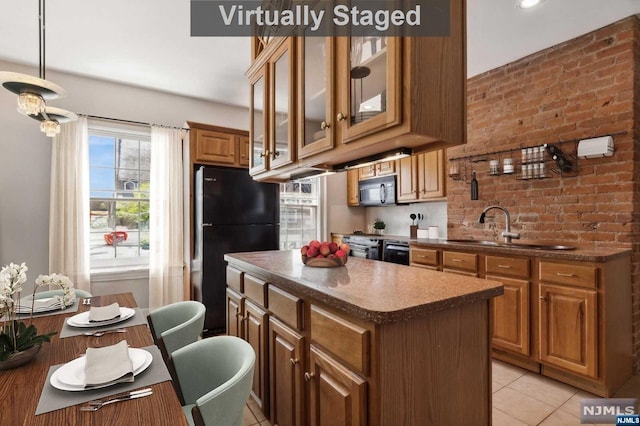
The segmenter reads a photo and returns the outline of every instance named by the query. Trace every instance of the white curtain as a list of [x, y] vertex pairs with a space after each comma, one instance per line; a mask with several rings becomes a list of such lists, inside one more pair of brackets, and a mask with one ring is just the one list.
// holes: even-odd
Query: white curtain
[[89, 178], [88, 133], [87, 118], [81, 117], [77, 121], [61, 124], [61, 132], [53, 139], [51, 169], [49, 240], [49, 271], [69, 276], [76, 288], [90, 291], [89, 232], [90, 209], [89, 202]]
[[149, 273], [149, 306], [151, 310], [165, 305], [183, 300], [183, 288], [184, 266], [183, 256], [184, 244], [183, 220], [184, 216], [183, 197], [183, 183], [182, 132], [176, 129], [161, 128], [153, 126], [151, 134], [150, 197], [150, 233], [149, 240], [150, 244]]

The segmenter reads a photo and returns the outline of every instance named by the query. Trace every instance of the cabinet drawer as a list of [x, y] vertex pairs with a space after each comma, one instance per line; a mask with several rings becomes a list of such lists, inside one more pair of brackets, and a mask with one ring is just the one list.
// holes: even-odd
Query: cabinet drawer
[[494, 274], [518, 277], [521, 278], [529, 278], [529, 259], [504, 257], [502, 256], [486, 256], [486, 274]]
[[261, 306], [266, 307], [267, 293], [267, 286], [265, 282], [257, 278], [247, 274], [245, 274], [244, 279], [244, 294], [249, 298], [261, 305]]
[[444, 251], [443, 254], [443, 266], [446, 268], [450, 268], [463, 270], [473, 272], [477, 272], [478, 266], [478, 255], [469, 253], [462, 253], [458, 252]]
[[227, 273], [226, 272], [227, 278], [227, 283], [228, 287], [232, 288], [239, 292], [243, 293], [243, 284], [242, 286], [244, 272], [243, 272], [232, 267], [228, 266], [226, 269]]
[[370, 333], [369, 331], [346, 320], [338, 316], [312, 305], [311, 308], [311, 340], [325, 348], [338, 357], [365, 374], [368, 374], [369, 366], [369, 359]]
[[411, 248], [410, 253], [410, 263], [414, 263], [422, 265], [433, 266], [437, 267], [438, 263], [438, 250], [433, 249], [415, 248]]
[[286, 324], [300, 331], [303, 330], [303, 300], [271, 285], [268, 288], [269, 309], [273, 314], [273, 315]]
[[591, 266], [571, 264], [565, 264], [549, 262], [540, 262], [539, 273], [540, 281], [571, 285], [576, 286], [590, 288], [597, 288], [597, 267]]

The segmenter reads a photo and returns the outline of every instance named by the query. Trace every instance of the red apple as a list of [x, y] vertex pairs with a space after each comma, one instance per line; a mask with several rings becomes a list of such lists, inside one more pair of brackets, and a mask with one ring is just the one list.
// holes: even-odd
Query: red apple
[[308, 255], [307, 254], [307, 250], [308, 252], [309, 247], [310, 246], [306, 245], [301, 248], [301, 254], [304, 256]]
[[340, 249], [336, 251], [335, 255], [338, 257], [346, 257], [347, 255], [347, 254], [344, 250]]
[[319, 248], [321, 244], [318, 240], [311, 240], [308, 245], [311, 247]]
[[338, 244], [334, 242], [330, 242], [332, 243], [329, 243], [329, 248], [331, 253], [336, 253], [336, 252], [339, 248]]
[[348, 254], [350, 253], [350, 246], [346, 243], [342, 243], [339, 245], [339, 249], [342, 250]]
[[323, 258], [324, 260], [325, 256], [321, 254], [319, 254], [315, 257], [318, 258]]
[[316, 257], [319, 253], [317, 248], [312, 246], [308, 248], [307, 252], [307, 256], [310, 257]]
[[327, 256], [328, 255], [332, 252], [328, 243], [325, 242], [320, 245], [319, 251], [323, 256]]
[[328, 255], [327, 258], [336, 258], [338, 257], [334, 254], [332, 253]]

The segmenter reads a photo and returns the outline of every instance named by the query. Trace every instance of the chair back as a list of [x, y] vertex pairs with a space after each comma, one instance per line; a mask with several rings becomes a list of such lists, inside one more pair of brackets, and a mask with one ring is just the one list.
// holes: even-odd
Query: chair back
[[[57, 289], [55, 290], [51, 290], [39, 292], [35, 292], [35, 300], [46, 298], [50, 298], [56, 296], [63, 296], [65, 292], [61, 289]], [[73, 288], [76, 298], [89, 298], [93, 296], [87, 291]]]
[[203, 330], [206, 307], [202, 303], [195, 301], [182, 301], [159, 308], [149, 313], [148, 320], [155, 341], [162, 353], [165, 360], [176, 350], [198, 340]]
[[255, 361], [255, 352], [249, 343], [235, 336], [215, 336], [198, 341], [175, 351], [172, 355], [172, 360], [177, 376], [178, 386], [185, 405], [194, 404], [191, 413], [195, 424], [223, 426], [242, 426], [244, 408], [252, 386]]

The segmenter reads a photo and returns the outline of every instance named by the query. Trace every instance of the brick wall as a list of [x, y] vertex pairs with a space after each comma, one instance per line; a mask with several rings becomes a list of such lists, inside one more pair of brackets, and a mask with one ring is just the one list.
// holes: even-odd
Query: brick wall
[[[478, 171], [479, 201], [470, 201], [470, 184], [448, 178], [448, 238], [467, 238], [500, 239], [500, 233], [504, 228], [504, 217], [499, 212], [484, 225], [476, 223], [482, 208], [496, 203], [510, 210], [513, 230], [521, 233], [522, 239], [559, 241], [595, 247], [620, 247], [633, 249], [633, 300], [634, 348], [636, 355], [636, 371], [640, 372], [640, 201], [638, 189], [638, 165], [640, 150], [635, 148], [634, 141], [640, 141], [640, 20], [634, 16], [469, 79], [467, 96], [468, 132], [467, 144], [447, 151], [448, 158], [561, 141], [626, 131], [626, 135], [614, 136], [615, 152], [612, 158], [579, 160], [579, 173], [572, 177], [562, 177], [547, 170], [548, 179], [520, 180], [508, 175], [492, 176], [488, 174], [488, 162], [466, 163], [467, 173], [473, 168]], [[564, 151], [574, 151], [575, 144], [560, 145]], [[512, 155], [518, 172], [519, 150]]]

